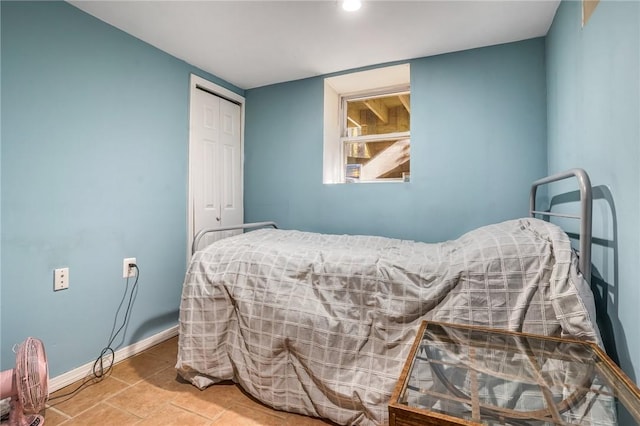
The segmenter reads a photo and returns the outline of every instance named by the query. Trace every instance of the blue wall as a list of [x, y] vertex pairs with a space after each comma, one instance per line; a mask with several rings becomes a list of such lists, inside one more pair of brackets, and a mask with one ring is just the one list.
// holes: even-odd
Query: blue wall
[[544, 38], [420, 59], [411, 60], [411, 109], [412, 113], [411, 182], [334, 185], [322, 185], [323, 103], [323, 76], [247, 90], [245, 168], [245, 217], [247, 221], [276, 220], [282, 227], [334, 233], [364, 233], [431, 241], [450, 239], [478, 226], [528, 215], [528, 194], [530, 183], [546, 174], [546, 97]]
[[548, 168], [551, 173], [577, 166], [587, 170], [595, 187], [593, 264], [601, 278], [593, 279], [599, 291], [605, 291], [605, 303], [599, 304], [603, 331], [607, 338], [614, 340], [610, 352], [619, 362], [628, 375], [637, 382], [640, 377], [640, 288], [637, 269], [640, 264], [640, 1], [601, 1], [586, 26], [582, 29], [580, 2], [564, 1], [560, 5], [547, 39], [548, 129]]
[[[186, 225], [189, 74], [193, 72], [243, 95], [241, 90], [196, 69], [62, 2], [2, 2], [1, 7], [2, 172], [1, 347], [1, 369], [11, 368], [15, 362], [11, 347], [31, 334], [45, 340], [52, 377], [94, 360], [107, 342], [127, 282], [122, 277], [122, 259], [135, 256], [141, 269], [139, 287], [126, 337], [114, 343], [129, 344], [175, 325], [186, 264]], [[70, 289], [53, 293], [53, 268], [70, 267]]]

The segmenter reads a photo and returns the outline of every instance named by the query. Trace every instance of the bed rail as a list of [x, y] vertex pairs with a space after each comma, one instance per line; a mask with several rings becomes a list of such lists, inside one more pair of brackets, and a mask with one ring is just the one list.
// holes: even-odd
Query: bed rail
[[235, 225], [216, 228], [204, 229], [199, 231], [195, 236], [192, 243], [191, 251], [192, 255], [196, 252], [199, 243], [203, 236], [209, 233], [226, 231], [237, 230], [256, 229], [254, 228], [271, 227], [277, 229], [278, 227], [276, 223], [271, 221], [267, 221], [265, 222], [258, 222]]
[[[587, 282], [591, 284], [591, 253], [592, 231], [592, 189], [589, 177], [583, 169], [575, 168], [537, 180], [532, 184], [530, 194], [530, 216], [535, 217], [538, 215], [559, 217], [576, 219], [580, 219], [579, 254], [579, 268]], [[580, 215], [572, 215], [552, 212], [550, 211], [540, 211], [536, 210], [536, 193], [539, 186], [566, 179], [574, 176], [578, 182], [580, 194]]]

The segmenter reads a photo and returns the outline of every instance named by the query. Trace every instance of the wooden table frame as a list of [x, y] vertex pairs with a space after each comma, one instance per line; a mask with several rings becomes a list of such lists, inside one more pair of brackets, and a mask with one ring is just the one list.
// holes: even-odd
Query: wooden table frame
[[[498, 337], [517, 337], [516, 342], [528, 337], [540, 341], [566, 345], [576, 345], [576, 349], [594, 352], [598, 361], [590, 367], [593, 371], [587, 371], [584, 376], [591, 377], [597, 373], [614, 391], [605, 394], [618, 399], [640, 424], [640, 390], [607, 356], [598, 346], [592, 343], [572, 339], [551, 337], [493, 329], [477, 326], [450, 324], [423, 320], [389, 403], [389, 418], [391, 426], [443, 425], [480, 425], [481, 423], [438, 412], [430, 411], [425, 408], [416, 407], [400, 402], [409, 384], [412, 370], [429, 324], [471, 333], [484, 333]], [[544, 393], [545, 385], [542, 377], [538, 377], [541, 383], [540, 387], [548, 407], [544, 410], [531, 411], [521, 414], [517, 411], [505, 409], [504, 415], [513, 424], [526, 424], [526, 420], [540, 420], [561, 425], [567, 425], [560, 417], [561, 413], [584, 396], [586, 392], [573, 394], [558, 404], [553, 401], [550, 396]], [[471, 405], [472, 419], [480, 419], [483, 406], [472, 394], [466, 400], [453, 394], [445, 398], [451, 401], [459, 402]], [[473, 369], [469, 368], [471, 387], [477, 387], [477, 378]], [[522, 349], [521, 353], [526, 353], [529, 362], [535, 366], [535, 355]], [[474, 345], [463, 342], [468, 348], [471, 358], [475, 353]], [[580, 389], [590, 389], [591, 380], [576, 388]], [[501, 407], [491, 407], [490, 411], [493, 415], [502, 411]], [[553, 353], [554, 359], [562, 359], [563, 354]], [[488, 345], [489, 349], [504, 349], [504, 345], [492, 347]], [[566, 360], [576, 361], [571, 356], [567, 355]], [[427, 396], [430, 390], [421, 390]], [[451, 344], [459, 341], [451, 339]], [[434, 365], [433, 361], [429, 359], [430, 365]], [[448, 340], [441, 336], [443, 342]], [[510, 379], [507, 374], [504, 379]], [[488, 410], [485, 405], [484, 412]]]

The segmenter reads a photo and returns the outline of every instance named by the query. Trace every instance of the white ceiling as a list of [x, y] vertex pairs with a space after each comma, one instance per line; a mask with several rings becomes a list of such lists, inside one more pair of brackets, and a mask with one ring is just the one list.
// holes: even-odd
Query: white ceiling
[[546, 35], [560, 0], [489, 0], [407, 1], [363, 0], [363, 7], [357, 12], [345, 12], [337, 0], [272, 1], [268, 0], [202, 1], [71, 1], [72, 5], [166, 52], [241, 88], [246, 89], [366, 66], [527, 39]]

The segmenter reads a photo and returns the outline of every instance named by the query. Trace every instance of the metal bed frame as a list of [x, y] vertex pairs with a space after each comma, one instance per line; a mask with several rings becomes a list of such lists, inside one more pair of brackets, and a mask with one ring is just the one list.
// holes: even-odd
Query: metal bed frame
[[278, 227], [276, 223], [272, 221], [266, 221], [264, 222], [247, 223], [245, 224], [228, 226], [208, 229], [204, 229], [198, 232], [195, 236], [192, 243], [191, 251], [192, 255], [196, 252], [201, 239], [207, 234], [209, 233], [226, 231], [237, 230], [243, 230], [259, 228], [266, 227], [272, 227], [278, 230]]
[[[575, 168], [543, 178], [532, 183], [530, 194], [530, 209], [529, 213], [531, 217], [536, 217], [536, 215], [541, 215], [548, 218], [552, 216], [557, 217], [576, 219], [580, 219], [579, 246], [579, 268], [585, 280], [590, 284], [591, 282], [591, 254], [592, 232], [592, 189], [589, 177], [583, 169]], [[548, 211], [542, 211], [536, 210], [536, 193], [539, 186], [566, 179], [574, 176], [578, 182], [580, 194], [580, 215], [574, 215], [551, 212], [551, 205]]]
[[[580, 219], [579, 252], [579, 269], [588, 283], [591, 283], [591, 251], [592, 229], [592, 189], [589, 177], [583, 169], [575, 168], [534, 181], [531, 187], [530, 194], [530, 208], [529, 213], [531, 217], [536, 217], [536, 215], [541, 215], [548, 218], [552, 216], [557, 217], [576, 219]], [[536, 210], [536, 195], [538, 187], [569, 178], [574, 177], [578, 180], [580, 195], [580, 215], [573, 215], [551, 212], [551, 206], [546, 211]], [[198, 232], [193, 240], [191, 250], [193, 255], [196, 251], [201, 239], [208, 233], [234, 230], [244, 230], [268, 227], [278, 228], [277, 224], [272, 221], [266, 221], [208, 229], [204, 229]]]

